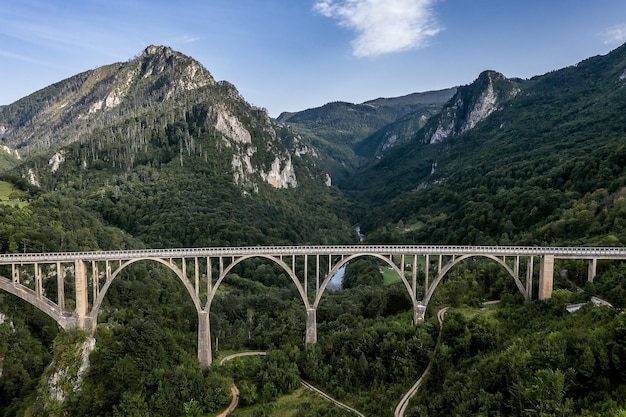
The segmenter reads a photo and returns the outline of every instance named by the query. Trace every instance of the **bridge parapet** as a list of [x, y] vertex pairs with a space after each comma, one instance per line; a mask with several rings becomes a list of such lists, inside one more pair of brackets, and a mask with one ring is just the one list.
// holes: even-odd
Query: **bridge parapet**
[[76, 258], [85, 261], [127, 261], [139, 258], [165, 258], [220, 257], [255, 255], [280, 256], [305, 255], [331, 255], [346, 256], [367, 253], [402, 255], [444, 255], [451, 256], [474, 255], [513, 256], [537, 256], [552, 255], [557, 259], [626, 259], [626, 247], [549, 247], [527, 246], [474, 246], [452, 245], [336, 245], [332, 246], [283, 246], [185, 248], [100, 251], [46, 253], [0, 254], [0, 264], [47, 262], [73, 262]]

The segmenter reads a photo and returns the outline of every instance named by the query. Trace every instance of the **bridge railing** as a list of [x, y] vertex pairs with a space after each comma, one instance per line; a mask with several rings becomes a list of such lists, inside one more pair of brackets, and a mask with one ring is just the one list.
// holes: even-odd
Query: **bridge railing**
[[336, 245], [332, 246], [276, 246], [177, 248], [131, 250], [95, 251], [41, 253], [0, 254], [0, 264], [43, 262], [68, 262], [78, 259], [87, 261], [124, 260], [153, 257], [168, 258], [181, 258], [227, 256], [264, 255], [279, 256], [306, 255], [349, 255], [367, 253], [391, 255], [452, 255], [535, 256], [552, 255], [556, 258], [569, 259], [626, 259], [626, 248], [620, 247], [549, 247], [527, 246], [474, 246], [452, 245]]

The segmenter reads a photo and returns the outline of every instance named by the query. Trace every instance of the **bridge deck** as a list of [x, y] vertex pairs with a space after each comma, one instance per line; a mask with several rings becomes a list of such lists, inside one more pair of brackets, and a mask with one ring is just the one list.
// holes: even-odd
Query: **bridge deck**
[[219, 257], [256, 255], [279, 256], [308, 255], [331, 255], [345, 256], [368, 253], [390, 255], [448, 255], [452, 256], [473, 255], [514, 256], [539, 256], [550, 255], [562, 259], [626, 259], [626, 248], [618, 247], [549, 247], [527, 246], [473, 246], [451, 245], [339, 245], [335, 246], [274, 246], [185, 248], [73, 252], [45, 253], [0, 254], [0, 264], [44, 262], [68, 262], [78, 259], [87, 261], [125, 260], [156, 257], [165, 258]]

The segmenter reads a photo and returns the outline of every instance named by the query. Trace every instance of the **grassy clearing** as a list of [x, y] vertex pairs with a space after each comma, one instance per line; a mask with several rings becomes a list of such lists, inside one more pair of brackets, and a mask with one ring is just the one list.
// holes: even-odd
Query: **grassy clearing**
[[0, 181], [0, 205], [8, 205], [20, 207], [20, 208], [28, 205], [28, 201], [20, 200], [18, 201], [14, 199], [15, 197], [15, 192], [21, 193], [13, 185], [9, 183], [4, 181]]
[[0, 181], [0, 198], [4, 201], [8, 200], [9, 198], [10, 193], [14, 190], [14, 187], [9, 183], [4, 181]]
[[388, 285], [392, 284], [401, 280], [400, 276], [394, 269], [390, 269], [386, 267], [384, 267], [382, 271], [384, 285]]
[[[383, 281], [385, 285], [389, 285], [401, 280], [400, 276], [394, 269], [390, 269], [388, 266], [384, 266], [381, 271], [383, 275]], [[412, 263], [415, 259], [412, 257], [405, 257], [405, 273], [408, 280], [412, 275], [413, 267]], [[423, 271], [425, 268], [425, 258], [422, 256], [417, 256], [417, 270]], [[394, 261], [397, 265], [401, 264], [402, 260], [400, 256], [394, 256]]]

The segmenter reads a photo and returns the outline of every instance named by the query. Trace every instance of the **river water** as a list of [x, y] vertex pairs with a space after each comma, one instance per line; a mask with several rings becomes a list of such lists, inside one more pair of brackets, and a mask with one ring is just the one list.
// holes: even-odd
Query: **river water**
[[331, 279], [327, 287], [328, 289], [333, 290], [341, 289], [342, 287], [342, 280], [345, 273], [345, 265], [339, 269]]

